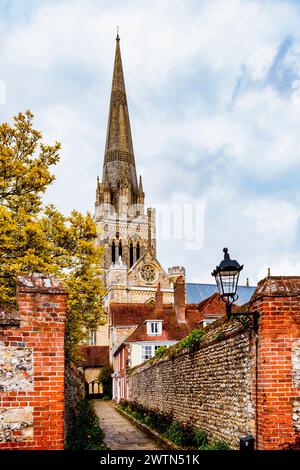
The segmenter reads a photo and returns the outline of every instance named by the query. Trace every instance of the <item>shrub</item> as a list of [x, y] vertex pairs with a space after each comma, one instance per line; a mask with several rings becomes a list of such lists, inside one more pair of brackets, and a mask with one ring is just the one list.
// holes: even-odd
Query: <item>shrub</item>
[[103, 441], [104, 437], [104, 433], [99, 426], [99, 422], [92, 405], [90, 401], [86, 399], [82, 399], [79, 403], [77, 408], [78, 414], [68, 434], [65, 448], [68, 450], [102, 450], [107, 448]]
[[165, 432], [164, 435], [165, 437], [176, 444], [176, 445], [181, 446], [184, 444], [184, 436], [182, 428], [179, 422], [175, 420]]
[[113, 372], [113, 368], [109, 365], [105, 365], [101, 370], [99, 376], [99, 381], [102, 385], [103, 389], [103, 395], [110, 398], [107, 399], [112, 399], [112, 379], [111, 375]]
[[167, 349], [167, 347], [165, 346], [161, 346], [156, 350], [155, 355], [155, 357], [158, 358], [162, 358], [164, 355]]
[[150, 427], [154, 427], [154, 422], [153, 422], [151, 417], [148, 415], [146, 415], [143, 421], [146, 426]]
[[107, 401], [111, 400], [111, 396], [107, 395], [104, 395], [102, 398], [102, 400]]
[[207, 445], [208, 441], [208, 435], [206, 431], [201, 429], [197, 429], [194, 434], [194, 441], [195, 445], [198, 449], [202, 447], [203, 446]]
[[157, 411], [153, 410], [148, 410], [148, 413], [150, 417], [154, 424], [154, 429], [163, 434], [171, 425], [173, 421], [173, 414], [171, 413], [167, 414], [163, 414]]
[[192, 351], [194, 351], [198, 350], [201, 342], [201, 340], [204, 334], [204, 331], [199, 329], [193, 329], [191, 333], [178, 343], [178, 349], [188, 349]]
[[223, 440], [218, 440], [209, 444], [203, 445], [198, 449], [202, 450], [230, 450], [230, 448], [227, 442]]

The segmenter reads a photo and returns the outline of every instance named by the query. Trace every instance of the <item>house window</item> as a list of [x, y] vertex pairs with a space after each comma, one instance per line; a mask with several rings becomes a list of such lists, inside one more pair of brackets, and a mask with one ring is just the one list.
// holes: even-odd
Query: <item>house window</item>
[[96, 331], [90, 331], [89, 340], [89, 344], [92, 345], [96, 345]]
[[147, 334], [150, 335], [161, 335], [162, 333], [162, 322], [160, 321], [148, 321], [147, 324]]
[[148, 345], [146, 346], [142, 346], [142, 362], [143, 362], [155, 356], [155, 354], [158, 348], [162, 346], [160, 345]]
[[142, 360], [143, 362], [153, 357], [152, 348], [151, 344], [150, 346], [142, 346]]

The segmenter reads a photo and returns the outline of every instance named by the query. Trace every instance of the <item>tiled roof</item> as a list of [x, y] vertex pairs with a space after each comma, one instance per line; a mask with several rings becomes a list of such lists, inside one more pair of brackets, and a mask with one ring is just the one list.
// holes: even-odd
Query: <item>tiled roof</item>
[[83, 367], [97, 367], [107, 365], [109, 362], [109, 346], [82, 346], [79, 348], [79, 352], [83, 359]]
[[[178, 341], [185, 337], [191, 330], [198, 328], [201, 318], [198, 310], [194, 308], [186, 307], [186, 323], [179, 323], [174, 309], [171, 305], [164, 305], [163, 310], [157, 311], [154, 310], [145, 317], [144, 320], [124, 342], [150, 341]], [[147, 326], [145, 320], [162, 320], [163, 322], [162, 335], [151, 336], [147, 335]]]
[[112, 326], [124, 326], [137, 325], [144, 321], [155, 308], [155, 304], [128, 303], [110, 303], [110, 314], [111, 322]]
[[[216, 284], [189, 283], [186, 283], [186, 298], [187, 304], [198, 304], [204, 300], [208, 298], [217, 292], [217, 288]], [[237, 293], [239, 297], [235, 303], [238, 305], [242, 305], [248, 303], [256, 288], [252, 286], [238, 286]]]
[[225, 315], [226, 311], [225, 304], [218, 293], [214, 293], [213, 295], [199, 303], [198, 308], [200, 314], [204, 316], [204, 315], [209, 314]]
[[[218, 318], [226, 313], [225, 304], [222, 300], [217, 292], [213, 292], [212, 295], [198, 303], [187, 304], [185, 310], [186, 318], [186, 322], [178, 322], [175, 310], [173, 304], [164, 304], [162, 310], [155, 310], [155, 304], [129, 303], [115, 303], [110, 305], [111, 322], [113, 326], [125, 327], [137, 325], [133, 332], [120, 344], [114, 354], [116, 355], [125, 344], [129, 342], [150, 341], [179, 341], [187, 335], [194, 329], [199, 328], [201, 322], [206, 318]], [[162, 335], [147, 335], [147, 329], [146, 320], [163, 320]]]

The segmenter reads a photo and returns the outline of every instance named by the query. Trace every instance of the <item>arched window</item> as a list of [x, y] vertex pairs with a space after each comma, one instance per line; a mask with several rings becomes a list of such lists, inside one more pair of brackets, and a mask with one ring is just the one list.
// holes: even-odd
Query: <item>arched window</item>
[[115, 263], [116, 253], [115, 241], [112, 242], [112, 248], [111, 246], [112, 250], [112, 263]]
[[137, 242], [136, 249], [136, 259], [138, 260], [140, 257], [140, 246], [139, 242]]
[[130, 246], [129, 253], [130, 257], [129, 255], [130, 262], [130, 266], [131, 268], [134, 263], [134, 256], [133, 245], [131, 241]]
[[122, 243], [120, 239], [119, 246], [119, 256], [123, 257], [122, 256]]

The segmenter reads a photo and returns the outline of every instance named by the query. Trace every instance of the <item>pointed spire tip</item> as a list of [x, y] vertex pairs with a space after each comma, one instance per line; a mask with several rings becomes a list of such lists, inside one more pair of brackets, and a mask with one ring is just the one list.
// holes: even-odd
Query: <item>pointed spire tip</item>
[[117, 32], [116, 41], [120, 41], [119, 30], [119, 26], [117, 26]]

